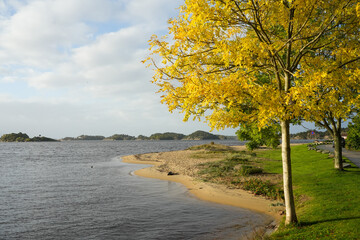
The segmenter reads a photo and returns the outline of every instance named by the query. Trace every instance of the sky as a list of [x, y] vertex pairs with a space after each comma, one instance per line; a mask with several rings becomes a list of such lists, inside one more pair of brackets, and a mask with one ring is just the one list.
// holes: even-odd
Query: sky
[[[167, 33], [167, 20], [178, 15], [178, 8], [183, 0], [24, 0], [0, 0], [0, 134], [19, 132], [27, 133], [30, 137], [40, 135], [54, 138], [75, 137], [83, 134], [109, 136], [114, 134], [143, 135], [149, 136], [154, 133], [173, 132], [188, 134], [198, 130], [211, 131], [206, 123], [195, 121], [182, 122], [183, 114], [168, 112], [167, 106], [160, 103], [160, 96], [155, 85], [151, 83], [153, 71], [140, 62], [149, 55], [148, 41], [153, 34], [161, 36]], [[214, 131], [213, 134], [234, 135], [237, 129], [226, 129], [222, 131]], [[292, 128], [293, 132], [306, 130], [305, 128]]]

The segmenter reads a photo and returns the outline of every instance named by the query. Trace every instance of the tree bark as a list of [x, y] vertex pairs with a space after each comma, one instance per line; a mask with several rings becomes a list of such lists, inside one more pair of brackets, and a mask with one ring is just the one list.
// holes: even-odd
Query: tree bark
[[331, 123], [334, 125], [333, 127], [334, 149], [334, 168], [339, 170], [343, 170], [342, 151], [342, 147], [341, 128], [341, 119], [338, 119], [337, 124], [336, 122], [337, 127], [336, 125], [335, 127], [335, 123]]
[[296, 223], [298, 222], [295, 209], [295, 205], [293, 193], [292, 182], [291, 158], [290, 141], [290, 123], [287, 119], [286, 121], [281, 121], [282, 143], [282, 156], [283, 176], [284, 196], [285, 200], [286, 216], [285, 224], [287, 225], [291, 223]]

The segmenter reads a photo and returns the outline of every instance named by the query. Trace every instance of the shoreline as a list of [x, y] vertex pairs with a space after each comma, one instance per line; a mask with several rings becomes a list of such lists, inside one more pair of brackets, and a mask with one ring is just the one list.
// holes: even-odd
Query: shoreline
[[[134, 171], [134, 174], [138, 176], [176, 182], [183, 184], [193, 196], [201, 200], [238, 207], [261, 213], [270, 217], [271, 221], [265, 225], [265, 229], [272, 232], [278, 225], [283, 216], [279, 213], [283, 212], [283, 207], [277, 205], [278, 201], [266, 199], [266, 197], [258, 196], [241, 189], [230, 189], [224, 185], [200, 181], [195, 178], [192, 171], [191, 165], [199, 164], [194, 160], [189, 161], [190, 150], [183, 150], [179, 151], [141, 154], [123, 156], [121, 158], [124, 163], [153, 165], [148, 167]], [[168, 164], [166, 170], [161, 169], [164, 164]], [[171, 171], [177, 174], [174, 175], [167, 175]], [[240, 149], [244, 148], [244, 146], [236, 146], [236, 148]]]

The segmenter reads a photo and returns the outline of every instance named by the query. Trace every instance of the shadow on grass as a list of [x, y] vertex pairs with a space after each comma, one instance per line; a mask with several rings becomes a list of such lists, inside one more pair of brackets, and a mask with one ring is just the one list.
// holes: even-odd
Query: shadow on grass
[[316, 221], [308, 222], [300, 222], [299, 226], [302, 227], [304, 227], [314, 225], [316, 224], [329, 222], [342, 221], [358, 219], [360, 219], [360, 215], [359, 217], [353, 217], [343, 218], [329, 219]]
[[345, 168], [342, 170], [336, 170], [335, 168], [335, 172], [339, 174], [344, 174], [342, 173], [351, 174], [359, 175], [360, 173], [359, 168], [355, 167], [351, 167], [349, 168]]

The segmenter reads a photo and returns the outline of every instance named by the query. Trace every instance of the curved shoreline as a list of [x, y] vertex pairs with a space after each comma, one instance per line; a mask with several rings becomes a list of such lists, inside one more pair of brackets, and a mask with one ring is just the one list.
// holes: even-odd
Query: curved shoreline
[[[273, 225], [278, 225], [282, 217], [280, 213], [284, 208], [276, 206], [278, 201], [270, 200], [260, 196], [256, 196], [244, 190], [238, 189], [230, 189], [223, 185], [200, 181], [190, 176], [192, 174], [183, 174], [182, 171], [185, 171], [183, 167], [177, 165], [186, 165], [185, 162], [189, 150], [182, 150], [184, 151], [179, 151], [133, 155], [125, 156], [121, 157], [123, 162], [135, 164], [146, 164], [154, 166], [134, 171], [134, 174], [142, 177], [151, 178], [181, 183], [188, 188], [188, 191], [199, 199], [216, 203], [239, 207], [262, 213], [267, 215], [272, 218], [271, 227], [276, 227]], [[180, 174], [172, 175], [168, 175], [166, 171], [159, 171], [159, 166], [170, 161], [175, 160], [169, 168], [173, 171]]]

